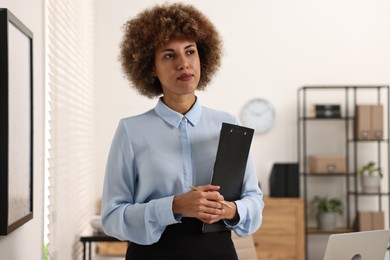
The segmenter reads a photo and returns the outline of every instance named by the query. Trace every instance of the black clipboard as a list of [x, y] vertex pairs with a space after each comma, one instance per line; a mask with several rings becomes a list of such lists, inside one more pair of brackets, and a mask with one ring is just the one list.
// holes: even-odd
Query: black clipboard
[[[233, 201], [239, 199], [241, 195], [242, 187], [250, 148], [254, 132], [254, 129], [244, 127], [223, 122], [221, 130], [216, 158], [211, 184], [221, 186], [219, 191], [224, 197], [226, 201]], [[211, 232], [223, 231], [228, 230], [224, 222], [222, 220], [212, 224], [203, 223], [202, 231], [206, 233]]]

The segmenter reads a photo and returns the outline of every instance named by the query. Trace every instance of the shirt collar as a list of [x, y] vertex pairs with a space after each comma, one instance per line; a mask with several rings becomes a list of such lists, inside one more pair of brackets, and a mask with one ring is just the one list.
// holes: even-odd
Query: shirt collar
[[162, 98], [160, 98], [157, 104], [154, 109], [158, 115], [160, 117], [169, 124], [173, 126], [178, 128], [181, 121], [182, 121], [183, 117], [185, 117], [192, 126], [194, 126], [199, 122], [201, 113], [201, 107], [200, 103], [197, 98], [191, 109], [183, 116], [183, 115], [173, 110], [166, 106], [162, 100]]

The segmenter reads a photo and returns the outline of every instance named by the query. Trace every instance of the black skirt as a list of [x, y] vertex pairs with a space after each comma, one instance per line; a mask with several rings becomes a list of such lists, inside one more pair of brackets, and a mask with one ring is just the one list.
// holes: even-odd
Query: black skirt
[[181, 223], [170, 225], [164, 231], [159, 241], [151, 245], [140, 245], [132, 242], [129, 245], [126, 256], [126, 260], [238, 260], [238, 258], [231, 237], [231, 231], [227, 231], [206, 233], [202, 233], [202, 222], [194, 218], [183, 218]]

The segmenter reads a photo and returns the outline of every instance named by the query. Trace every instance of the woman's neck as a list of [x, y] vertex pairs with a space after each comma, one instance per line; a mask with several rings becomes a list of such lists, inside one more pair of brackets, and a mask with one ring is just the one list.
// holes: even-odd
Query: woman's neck
[[189, 94], [187, 95], [183, 95], [172, 97], [174, 96], [168, 96], [164, 95], [162, 99], [165, 105], [166, 105], [171, 109], [175, 111], [184, 115], [185, 114], [191, 109], [196, 100], [196, 98], [195, 94]]

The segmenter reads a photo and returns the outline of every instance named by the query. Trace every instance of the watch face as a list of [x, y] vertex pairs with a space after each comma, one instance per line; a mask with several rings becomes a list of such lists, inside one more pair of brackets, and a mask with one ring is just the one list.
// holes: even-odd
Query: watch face
[[273, 126], [275, 118], [275, 111], [271, 103], [266, 100], [259, 98], [248, 101], [250, 102], [246, 103], [242, 109], [240, 116], [243, 126], [249, 127], [254, 129], [256, 133], [263, 133], [269, 130]]

